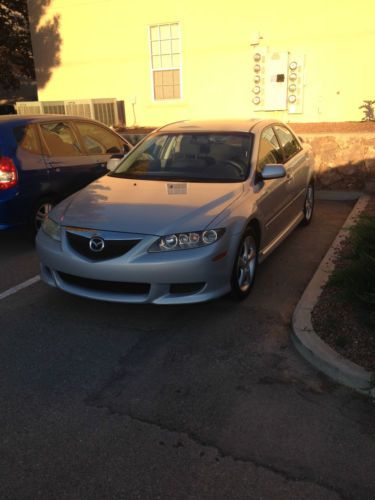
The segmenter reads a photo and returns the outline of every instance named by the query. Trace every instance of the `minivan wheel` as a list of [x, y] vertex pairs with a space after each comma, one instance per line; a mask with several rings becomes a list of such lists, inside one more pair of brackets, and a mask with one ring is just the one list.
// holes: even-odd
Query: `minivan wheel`
[[315, 197], [314, 188], [314, 184], [310, 183], [307, 188], [305, 200], [303, 210], [303, 216], [304, 216], [301, 222], [301, 224], [306, 226], [307, 225], [311, 223], [314, 207]]
[[44, 198], [40, 200], [36, 204], [32, 213], [30, 224], [30, 228], [33, 236], [35, 236], [42, 224], [44, 220], [47, 216], [54, 206], [54, 201], [50, 198]]
[[234, 263], [231, 280], [231, 294], [234, 299], [239, 300], [245, 299], [249, 294], [253, 285], [255, 278], [258, 261], [258, 247], [256, 238], [254, 232], [249, 228], [242, 237], [238, 249]]

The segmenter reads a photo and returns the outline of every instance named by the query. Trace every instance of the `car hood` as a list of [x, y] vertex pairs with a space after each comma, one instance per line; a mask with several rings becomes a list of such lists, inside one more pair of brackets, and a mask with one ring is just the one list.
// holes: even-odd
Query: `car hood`
[[243, 183], [216, 183], [174, 182], [143, 180], [135, 180], [105, 176], [64, 201], [54, 209], [50, 216], [65, 226], [70, 226], [102, 230], [159, 235], [204, 229], [243, 192]]

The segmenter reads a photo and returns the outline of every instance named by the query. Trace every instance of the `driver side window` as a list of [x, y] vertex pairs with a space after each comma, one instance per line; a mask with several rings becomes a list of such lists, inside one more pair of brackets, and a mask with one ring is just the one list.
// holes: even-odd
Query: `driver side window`
[[90, 155], [97, 155], [120, 154], [123, 150], [123, 145], [117, 136], [99, 125], [89, 122], [75, 122], [75, 125], [80, 133], [87, 152]]
[[276, 136], [272, 127], [268, 127], [262, 132], [260, 140], [258, 156], [257, 167], [256, 169], [258, 173], [261, 173], [263, 169], [266, 164], [280, 164], [284, 163], [282, 151]]

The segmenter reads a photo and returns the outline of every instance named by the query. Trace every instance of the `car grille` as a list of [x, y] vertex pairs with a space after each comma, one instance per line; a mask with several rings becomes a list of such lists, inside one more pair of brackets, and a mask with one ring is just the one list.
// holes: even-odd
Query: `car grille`
[[199, 292], [205, 286], [205, 282], [199, 282], [195, 283], [189, 283], [171, 284], [170, 287], [170, 293], [173, 294], [191, 294]]
[[100, 280], [85, 278], [68, 274], [66, 273], [58, 272], [59, 277], [68, 284], [90, 290], [120, 294], [147, 295], [150, 290], [150, 284], [142, 283], [135, 283], [117, 282]]
[[105, 243], [104, 249], [99, 252], [95, 252], [90, 249], [89, 244], [91, 236], [85, 236], [72, 233], [67, 231], [67, 239], [71, 248], [81, 255], [92, 260], [104, 260], [118, 257], [126, 253], [142, 240], [116, 240], [104, 239]]

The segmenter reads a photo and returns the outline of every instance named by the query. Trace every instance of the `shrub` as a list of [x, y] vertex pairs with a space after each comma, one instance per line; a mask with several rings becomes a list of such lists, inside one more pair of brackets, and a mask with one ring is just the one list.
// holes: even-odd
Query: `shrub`
[[364, 100], [362, 105], [358, 108], [363, 110], [364, 116], [361, 121], [375, 121], [375, 113], [374, 108], [375, 100]]
[[331, 283], [342, 289], [346, 296], [351, 300], [358, 304], [363, 311], [366, 322], [375, 327], [375, 216], [371, 215], [361, 216], [357, 224], [351, 229], [349, 239], [351, 251], [347, 260], [347, 266], [335, 270], [332, 276]]

